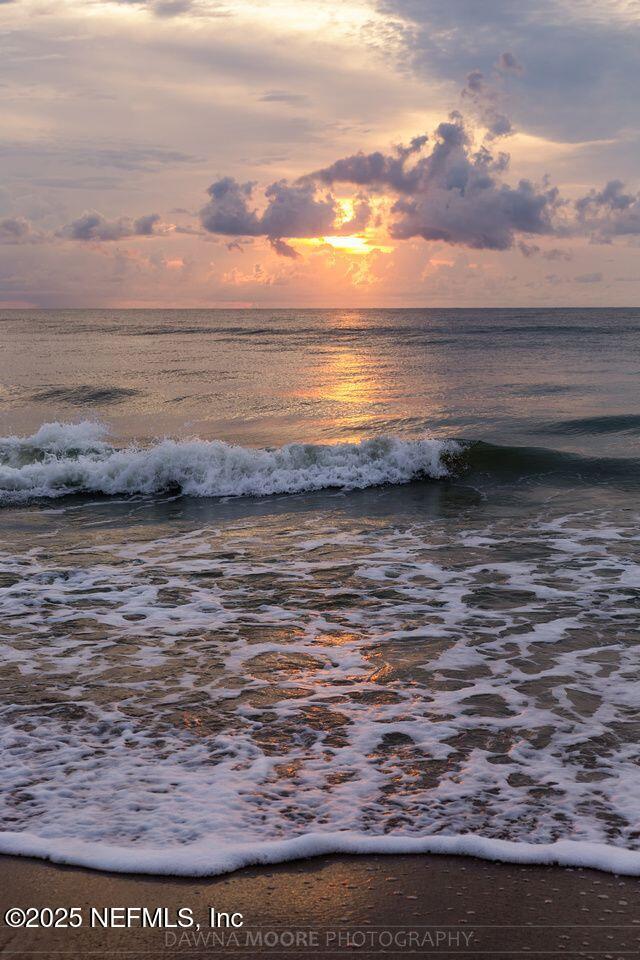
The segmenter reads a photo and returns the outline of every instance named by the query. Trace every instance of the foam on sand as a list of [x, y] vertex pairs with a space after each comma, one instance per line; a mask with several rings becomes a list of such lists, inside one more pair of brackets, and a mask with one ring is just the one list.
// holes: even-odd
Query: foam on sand
[[564, 840], [544, 845], [487, 838], [473, 834], [431, 836], [427, 837], [373, 836], [347, 832], [329, 833], [313, 833], [271, 842], [227, 844], [222, 840], [203, 840], [172, 849], [145, 849], [86, 843], [75, 840], [42, 838], [29, 833], [0, 832], [0, 853], [36, 857], [57, 863], [122, 873], [138, 873], [175, 876], [213, 876], [231, 872], [244, 867], [279, 863], [298, 859], [339, 854], [431, 854], [462, 855], [506, 863], [552, 865], [597, 869], [602, 871], [633, 876], [640, 875], [640, 851], [631, 851], [605, 844]]

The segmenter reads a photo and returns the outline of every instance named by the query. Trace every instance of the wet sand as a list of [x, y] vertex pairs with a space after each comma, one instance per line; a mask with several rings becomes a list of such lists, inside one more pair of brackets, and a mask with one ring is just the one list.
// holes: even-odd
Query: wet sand
[[[355, 956], [522, 957], [578, 956], [588, 958], [640, 957], [640, 880], [580, 869], [505, 865], [467, 858], [416, 856], [352, 857], [342, 856], [295, 862], [267, 868], [246, 869], [223, 877], [188, 880], [102, 873], [76, 868], [62, 867], [27, 858], [0, 857], [0, 956], [10, 958], [87, 958], [254, 957], [295, 958]], [[4, 922], [4, 913], [11, 907], [80, 907], [84, 925], [75, 929], [9, 929]], [[91, 928], [91, 907], [96, 908], [93, 922], [99, 924], [106, 908], [114, 908], [113, 921], [126, 924], [123, 907], [168, 908], [161, 917], [164, 924], [175, 924], [178, 908], [189, 908], [195, 925], [188, 929], [140, 927], [139, 914], [131, 915], [131, 927]], [[210, 928], [210, 907], [222, 913], [242, 914], [242, 926]]]

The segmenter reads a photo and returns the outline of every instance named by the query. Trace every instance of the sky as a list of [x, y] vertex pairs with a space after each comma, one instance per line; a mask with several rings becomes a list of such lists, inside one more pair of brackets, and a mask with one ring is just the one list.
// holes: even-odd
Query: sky
[[0, 0], [0, 307], [205, 307], [636, 306], [640, 296], [640, 0], [202, 0]]

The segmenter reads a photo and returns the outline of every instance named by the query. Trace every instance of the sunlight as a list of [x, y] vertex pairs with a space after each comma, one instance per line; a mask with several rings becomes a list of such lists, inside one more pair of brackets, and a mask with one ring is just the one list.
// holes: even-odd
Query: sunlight
[[355, 207], [353, 199], [349, 198], [337, 198], [338, 209], [336, 218], [336, 222], [340, 225], [354, 219]]
[[371, 252], [375, 248], [370, 247], [366, 238], [362, 236], [326, 236], [319, 241], [349, 253], [360, 254], [366, 254]]
[[296, 247], [303, 246], [316, 247], [330, 247], [335, 250], [348, 255], [367, 255], [375, 252], [390, 253], [395, 249], [391, 246], [377, 243], [363, 234], [357, 235], [335, 235], [311, 238], [297, 238], [292, 241]]

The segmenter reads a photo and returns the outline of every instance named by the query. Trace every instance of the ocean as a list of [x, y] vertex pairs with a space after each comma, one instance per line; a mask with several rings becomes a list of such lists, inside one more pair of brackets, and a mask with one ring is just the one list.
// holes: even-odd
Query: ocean
[[455, 851], [513, 860], [582, 864], [640, 874], [637, 798], [640, 788], [640, 533], [637, 520], [640, 485], [640, 309], [500, 309], [496, 310], [146, 310], [4, 311], [0, 313], [0, 612], [2, 644], [0, 850], [110, 869], [194, 875], [330, 851]]

